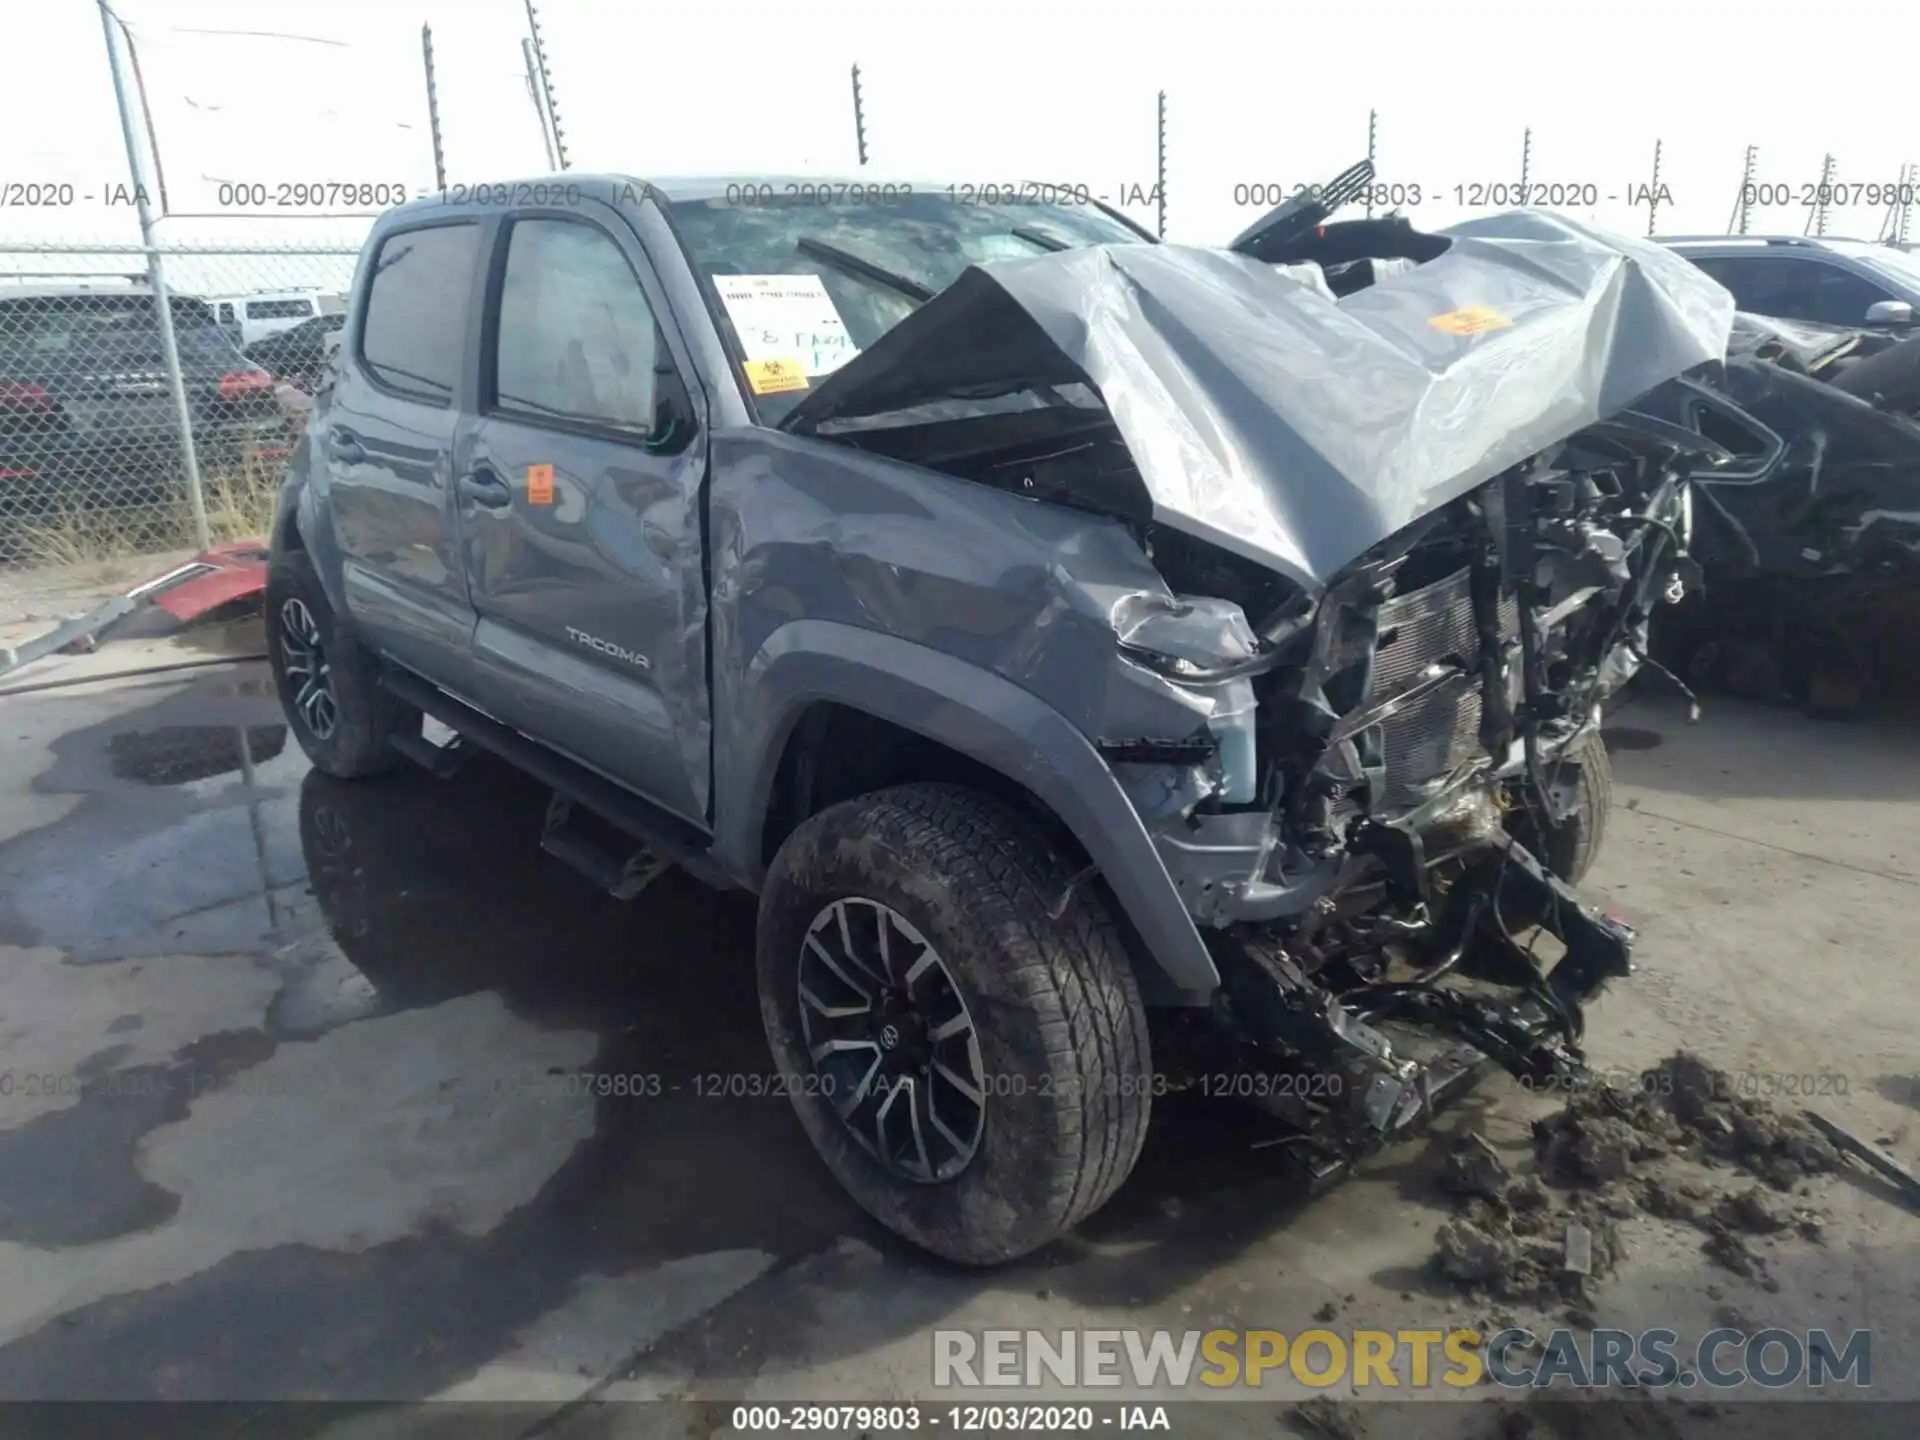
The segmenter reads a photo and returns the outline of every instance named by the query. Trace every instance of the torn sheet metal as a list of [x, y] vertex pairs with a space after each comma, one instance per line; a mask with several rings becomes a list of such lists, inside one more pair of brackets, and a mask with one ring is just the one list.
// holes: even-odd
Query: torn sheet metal
[[795, 433], [830, 433], [938, 401], [971, 400], [976, 414], [1034, 404], [1045, 387], [1090, 383], [1104, 401], [1131, 455], [1149, 518], [1262, 563], [1315, 591], [1368, 548], [1510, 466], [1623, 407], [1660, 383], [1724, 356], [1733, 311], [1729, 294], [1697, 268], [1660, 247], [1525, 211], [1508, 228], [1454, 236], [1444, 255], [1334, 303], [1264, 262], [1222, 251], [1171, 246], [1099, 246], [974, 268], [817, 387], [784, 422]]

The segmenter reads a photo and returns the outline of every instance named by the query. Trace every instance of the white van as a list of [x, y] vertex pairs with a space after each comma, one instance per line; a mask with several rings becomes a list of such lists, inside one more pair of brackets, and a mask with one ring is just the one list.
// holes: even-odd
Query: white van
[[241, 349], [268, 335], [288, 329], [323, 312], [322, 296], [316, 291], [289, 291], [285, 292], [265, 292], [236, 297], [219, 297], [209, 301], [214, 307], [219, 322]]

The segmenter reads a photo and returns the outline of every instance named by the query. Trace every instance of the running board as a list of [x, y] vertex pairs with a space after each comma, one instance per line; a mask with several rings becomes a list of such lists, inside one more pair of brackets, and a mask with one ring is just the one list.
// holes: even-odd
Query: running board
[[540, 847], [617, 900], [631, 900], [640, 894], [669, 867], [669, 862], [643, 843], [638, 849], [609, 842], [609, 837], [594, 837], [590, 827], [583, 827], [572, 799], [556, 790], [549, 800]]
[[472, 756], [473, 750], [457, 732], [446, 744], [439, 744], [412, 730], [391, 735], [388, 740], [392, 747], [437, 778], [446, 779], [457, 773]]
[[[394, 697], [448, 726], [462, 741], [498, 755], [569, 802], [593, 814], [635, 840], [659, 864], [681, 864], [711, 882], [717, 873], [705, 856], [712, 842], [703, 832], [591, 770], [468, 705], [407, 671], [389, 670], [382, 675], [379, 685]], [[598, 882], [603, 865], [587, 872]], [[572, 846], [562, 845], [571, 853], [558, 856], [573, 863]]]

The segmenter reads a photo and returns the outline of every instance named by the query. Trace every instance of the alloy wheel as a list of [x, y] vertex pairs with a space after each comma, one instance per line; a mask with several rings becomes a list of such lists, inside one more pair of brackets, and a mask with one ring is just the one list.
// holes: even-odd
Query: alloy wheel
[[984, 1130], [987, 1090], [977, 1032], [964, 999], [935, 949], [902, 915], [880, 902], [851, 897], [831, 902], [815, 916], [802, 943], [798, 969], [800, 1013], [804, 1042], [822, 1083], [821, 1091], [856, 1141], [892, 1173], [920, 1183], [947, 1181], [964, 1170], [978, 1149]]
[[288, 597], [280, 607], [279, 621], [283, 669], [294, 709], [315, 739], [324, 741], [331, 736], [338, 722], [338, 705], [333, 690], [330, 666], [317, 622], [308, 607], [297, 597]]

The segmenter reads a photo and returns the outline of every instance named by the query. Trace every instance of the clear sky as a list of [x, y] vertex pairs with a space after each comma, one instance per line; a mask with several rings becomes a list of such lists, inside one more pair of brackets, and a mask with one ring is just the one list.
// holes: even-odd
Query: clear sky
[[[1920, 36], [1920, 8], [1875, 0], [1829, 0], [1814, 10], [1758, 4], [1460, 0], [1439, 4], [1084, 3], [1068, 0], [918, 6], [869, 0], [705, 4], [546, 0], [540, 9], [574, 168], [636, 172], [856, 169], [848, 66], [862, 63], [873, 170], [970, 182], [1029, 179], [1076, 183], [1108, 196], [1153, 184], [1156, 91], [1169, 94], [1169, 238], [1198, 244], [1225, 241], [1265, 206], [1236, 203], [1236, 187], [1322, 179], [1365, 153], [1368, 108], [1378, 110], [1381, 179], [1422, 188], [1415, 220], [1440, 225], [1473, 208], [1464, 187], [1518, 179], [1523, 129], [1533, 127], [1532, 180], [1595, 189], [1600, 203], [1575, 211], [1614, 228], [1645, 234], [1646, 210], [1628, 205], [1629, 188], [1650, 182], [1655, 138], [1664, 140], [1662, 231], [1724, 231], [1739, 184], [1743, 146], [1760, 146], [1759, 179], [1798, 188], [1816, 181], [1828, 150], [1843, 182], [1890, 182], [1920, 153], [1920, 110], [1893, 71]], [[526, 20], [517, 0], [115, 0], [136, 40], [173, 210], [162, 234], [180, 241], [358, 240], [365, 221], [185, 218], [219, 209], [221, 183], [362, 182], [427, 186], [433, 179], [417, 32], [433, 23], [450, 178], [468, 180], [530, 175], [547, 169], [518, 51]], [[101, 203], [127, 171], [92, 0], [0, 0], [8, 79], [0, 89], [0, 182], [72, 183], [72, 206], [0, 209], [0, 239], [134, 239], [133, 212]], [[1874, 236], [1886, 212], [1868, 204], [1835, 211], [1829, 233]], [[1754, 229], [1801, 232], [1807, 212], [1794, 203], [1756, 212]]]

